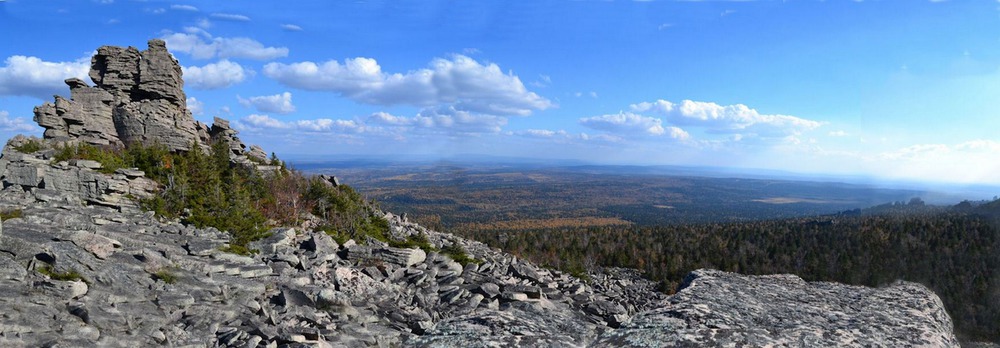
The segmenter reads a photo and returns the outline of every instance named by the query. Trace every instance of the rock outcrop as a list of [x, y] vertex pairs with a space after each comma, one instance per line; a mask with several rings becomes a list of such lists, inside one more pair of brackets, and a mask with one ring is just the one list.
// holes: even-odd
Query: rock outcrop
[[139, 212], [137, 199], [153, 197], [161, 186], [154, 181], [145, 177], [145, 173], [139, 170], [123, 168], [108, 174], [100, 172], [103, 164], [90, 160], [73, 160], [51, 163], [54, 150], [50, 149], [31, 153], [21, 153], [13, 148], [30, 141], [39, 141], [22, 136], [17, 136], [9, 140], [0, 157], [0, 184], [5, 188], [15, 187], [29, 195], [32, 200], [73, 202], [79, 204], [93, 204], [111, 207], [126, 212]]
[[96, 85], [92, 87], [82, 80], [74, 78], [65, 81], [70, 88], [71, 100], [55, 95], [55, 103], [46, 103], [35, 108], [35, 121], [45, 129], [44, 138], [60, 141], [76, 139], [89, 143], [100, 145], [160, 142], [172, 150], [186, 150], [199, 138], [196, 123], [187, 108], [180, 65], [167, 50], [164, 41], [156, 39], [149, 41], [147, 50], [141, 51], [133, 47], [124, 48], [112, 46], [102, 46], [92, 59], [90, 77]]
[[697, 270], [687, 276], [681, 290], [662, 307], [636, 315], [620, 329], [605, 333], [595, 342], [595, 346], [636, 347], [688, 346], [739, 346], [866, 347], [887, 346], [956, 347], [960, 344], [952, 332], [952, 323], [939, 298], [931, 291], [920, 284], [901, 282], [882, 288], [871, 288], [826, 282], [806, 282], [794, 275], [747, 276], [713, 270]]

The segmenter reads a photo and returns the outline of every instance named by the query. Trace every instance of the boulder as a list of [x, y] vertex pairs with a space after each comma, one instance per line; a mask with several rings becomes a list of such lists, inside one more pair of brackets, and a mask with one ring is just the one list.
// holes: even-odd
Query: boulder
[[425, 261], [427, 257], [426, 253], [420, 249], [398, 248], [363, 245], [353, 245], [348, 250], [348, 259], [356, 262], [378, 260], [392, 263], [406, 267], [414, 265]]

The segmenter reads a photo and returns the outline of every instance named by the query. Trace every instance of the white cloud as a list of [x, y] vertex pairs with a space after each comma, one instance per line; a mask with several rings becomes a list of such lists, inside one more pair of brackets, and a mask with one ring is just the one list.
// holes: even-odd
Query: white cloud
[[507, 118], [498, 116], [475, 114], [451, 108], [425, 109], [413, 117], [396, 116], [383, 112], [377, 112], [368, 117], [368, 121], [374, 124], [394, 128], [398, 131], [408, 131], [417, 130], [435, 133], [459, 133], [463, 134], [494, 133], [500, 132], [502, 127], [507, 124]]
[[47, 62], [35, 57], [29, 57], [16, 55], [6, 58], [4, 66], [0, 66], [0, 95], [23, 96], [36, 97], [47, 101], [55, 94], [65, 94], [68, 90], [64, 82], [66, 78], [76, 77], [89, 81], [88, 73], [90, 68], [90, 57], [81, 58], [72, 62]]
[[246, 22], [252, 21], [248, 16], [238, 14], [222, 13], [211, 13], [210, 17], [223, 20]]
[[945, 181], [967, 183], [983, 183], [1000, 184], [996, 174], [1000, 169], [1000, 162], [996, 161], [1000, 154], [1000, 141], [978, 139], [955, 144], [918, 144], [892, 151], [865, 158], [868, 163], [876, 166], [877, 171], [889, 177], [940, 182]]
[[10, 117], [8, 112], [0, 109], [0, 131], [8, 131], [12, 132], [21, 131], [33, 131], [40, 128], [32, 123], [30, 123], [24, 118], [17, 117], [13, 118]]
[[266, 115], [252, 114], [239, 120], [239, 125], [246, 129], [253, 131], [260, 131], [270, 129], [297, 130], [312, 132], [337, 133], [361, 133], [365, 132], [365, 126], [357, 121], [351, 120], [337, 120], [324, 118], [309, 120], [283, 121], [278, 120]]
[[657, 118], [644, 116], [628, 112], [622, 112], [618, 114], [610, 114], [579, 119], [580, 124], [590, 128], [615, 133], [638, 135], [663, 135], [666, 131], [662, 125], [662, 121]]
[[842, 137], [849, 136], [850, 134], [842, 130], [838, 130], [836, 131], [832, 131], [828, 133], [829, 136], [838, 137]]
[[682, 141], [690, 139], [690, 134], [682, 129], [674, 126], [669, 126], [671, 127], [667, 127], [667, 132], [668, 136], [674, 139], [682, 140]]
[[196, 12], [200, 10], [197, 7], [189, 5], [179, 5], [175, 4], [170, 6], [170, 9], [173, 10], [187, 11]]
[[168, 33], [162, 36], [171, 51], [188, 53], [195, 59], [228, 58], [243, 58], [259, 60], [269, 60], [287, 56], [289, 51], [287, 47], [266, 47], [258, 41], [248, 38], [240, 37], [232, 38], [214, 37], [202, 28], [187, 27], [184, 33]]
[[288, 91], [281, 94], [266, 96], [256, 96], [246, 99], [238, 97], [240, 104], [246, 107], [253, 107], [262, 112], [268, 112], [284, 114], [295, 112], [296, 108], [292, 103], [292, 95]]
[[790, 134], [798, 134], [803, 131], [810, 130], [820, 127], [823, 123], [793, 116], [776, 114], [762, 114], [742, 104], [729, 105], [725, 106], [710, 102], [702, 102], [685, 100], [677, 104], [662, 99], [655, 102], [644, 102], [631, 105], [631, 109], [636, 112], [652, 112], [664, 115], [668, 121], [674, 124], [683, 126], [687, 125], [705, 127], [711, 132], [732, 133], [737, 133], [741, 132], [754, 133], [764, 136], [784, 136]]
[[204, 115], [204, 103], [198, 100], [194, 97], [187, 97], [186, 102], [188, 110], [194, 115]]
[[330, 91], [359, 102], [378, 105], [396, 105], [403, 104], [424, 107], [448, 107], [456, 110], [493, 115], [529, 115], [532, 111], [550, 108], [554, 105], [548, 100], [527, 90], [519, 78], [511, 73], [505, 73], [495, 64], [482, 64], [466, 56], [457, 55], [449, 59], [434, 59], [428, 68], [402, 73], [384, 73], [375, 59], [360, 57], [346, 60], [342, 63], [333, 60], [318, 64], [310, 61], [289, 64], [269, 63], [264, 68], [265, 75], [285, 85], [301, 89]]
[[303, 31], [303, 28], [297, 25], [293, 24], [283, 24], [282, 23], [281, 28], [288, 31]]
[[242, 82], [250, 72], [237, 63], [226, 60], [223, 60], [216, 63], [209, 64], [201, 67], [196, 66], [186, 67], [182, 67], [184, 80], [187, 86], [197, 89], [218, 89], [227, 87]]
[[581, 133], [579, 138], [585, 141], [591, 141], [613, 143], [619, 143], [624, 141], [624, 139], [618, 136], [606, 134], [590, 135], [586, 133]]
[[528, 129], [526, 130], [516, 132], [516, 134], [526, 136], [545, 138], [550, 138], [559, 135], [564, 136], [568, 135], [564, 130], [556, 131], [541, 129]]
[[200, 28], [206, 30], [212, 27], [213, 23], [207, 18], [202, 18], [195, 24]]

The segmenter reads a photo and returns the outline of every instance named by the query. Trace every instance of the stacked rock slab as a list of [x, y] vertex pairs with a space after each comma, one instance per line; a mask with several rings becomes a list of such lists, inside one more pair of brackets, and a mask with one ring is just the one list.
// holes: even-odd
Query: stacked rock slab
[[74, 78], [65, 81], [70, 88], [71, 100], [55, 95], [55, 103], [49, 103], [36, 107], [34, 120], [45, 129], [44, 138], [59, 141], [77, 140], [97, 145], [120, 145], [158, 142], [173, 150], [187, 150], [199, 137], [196, 123], [187, 108], [180, 65], [167, 50], [164, 41], [156, 39], [149, 41], [147, 50], [141, 51], [133, 47], [102, 46], [92, 60], [89, 76], [96, 86], [90, 87], [82, 80]]

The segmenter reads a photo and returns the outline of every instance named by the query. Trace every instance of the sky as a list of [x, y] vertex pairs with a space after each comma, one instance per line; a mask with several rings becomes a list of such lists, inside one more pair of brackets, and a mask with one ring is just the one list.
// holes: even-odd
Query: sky
[[32, 121], [32, 107], [69, 92], [63, 80], [70, 77], [86, 78], [91, 55], [102, 45], [146, 47], [148, 39], [162, 38], [183, 67], [188, 104], [195, 118], [210, 124], [214, 116], [230, 119], [243, 140], [289, 158], [495, 156], [615, 164], [706, 166], [765, 169], [895, 180], [1000, 185], [1000, 4], [994, 1], [614, 1], [265, 1], [0, 0], [0, 137], [43, 133]]

